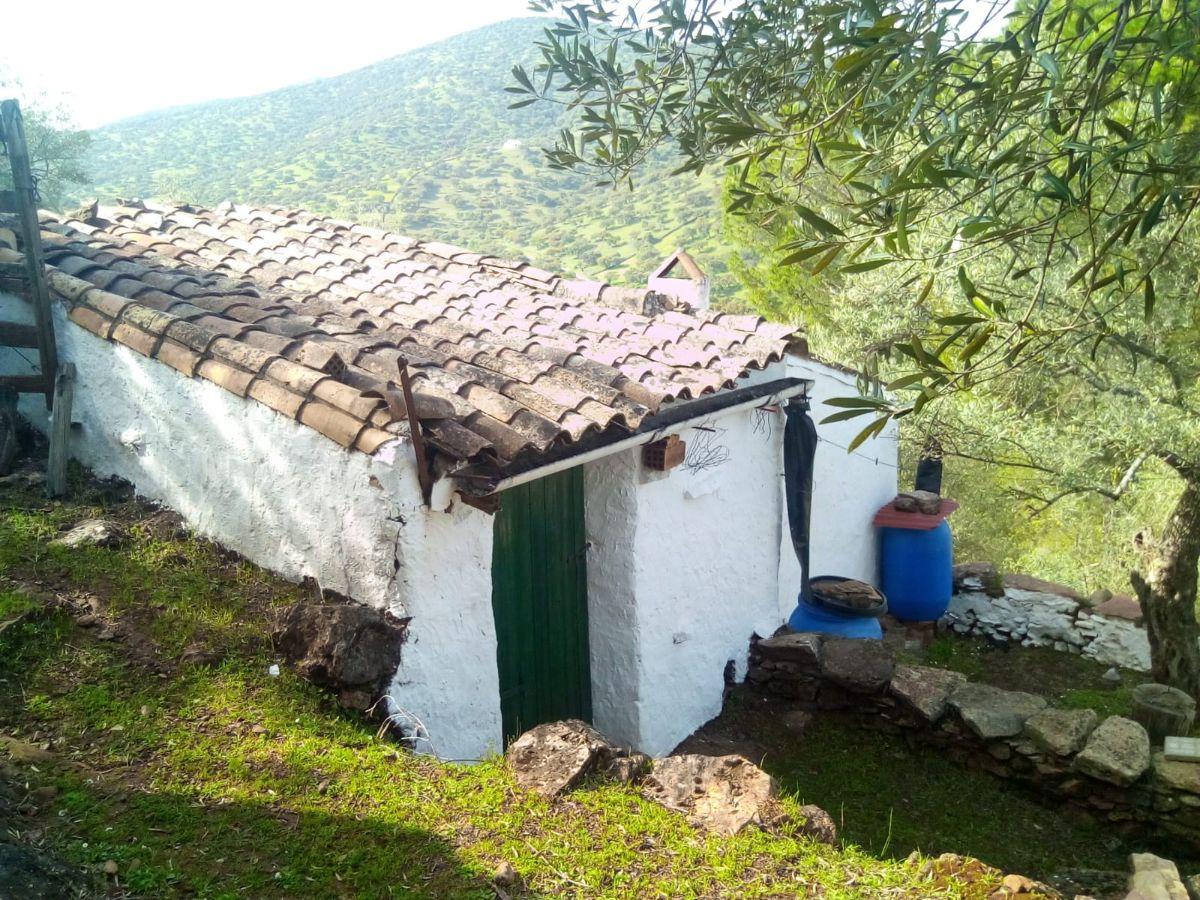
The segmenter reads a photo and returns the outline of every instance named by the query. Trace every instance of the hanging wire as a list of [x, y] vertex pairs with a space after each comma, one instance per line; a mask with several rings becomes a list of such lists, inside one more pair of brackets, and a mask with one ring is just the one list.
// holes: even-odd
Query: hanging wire
[[[889, 462], [885, 460], [881, 460], [876, 456], [870, 456], [857, 450], [849, 451], [847, 447], [829, 439], [818, 435], [818, 441], [831, 445], [868, 461], [872, 461], [876, 466], [881, 465], [892, 468], [900, 468], [897, 464]], [[885, 437], [884, 440], [893, 440], [895, 438]]]

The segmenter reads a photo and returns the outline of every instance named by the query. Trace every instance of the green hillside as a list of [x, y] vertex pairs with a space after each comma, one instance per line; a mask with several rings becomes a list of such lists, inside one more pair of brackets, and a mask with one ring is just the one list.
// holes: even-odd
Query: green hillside
[[577, 176], [553, 172], [544, 165], [540, 150], [559, 129], [560, 114], [544, 105], [508, 110], [512, 95], [503, 92], [514, 62], [532, 63], [543, 20], [521, 19], [479, 29], [346, 74], [253, 97], [213, 102], [147, 114], [97, 131], [89, 164], [97, 195], [158, 197], [210, 204], [226, 200], [293, 205], [498, 254], [522, 257], [561, 272], [636, 283], [677, 246], [687, 246], [717, 280], [720, 294], [734, 293], [720, 236], [719, 177], [669, 177], [666, 162], [645, 171], [636, 190], [605, 188]]

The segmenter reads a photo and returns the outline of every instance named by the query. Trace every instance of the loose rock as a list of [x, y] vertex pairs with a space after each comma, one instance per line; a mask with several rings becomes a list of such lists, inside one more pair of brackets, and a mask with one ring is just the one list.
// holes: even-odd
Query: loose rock
[[102, 519], [87, 519], [78, 523], [65, 534], [51, 542], [50, 544], [73, 549], [85, 546], [112, 547], [118, 546], [125, 538], [125, 531], [113, 521]]
[[1187, 892], [1175, 863], [1148, 853], [1134, 853], [1130, 858], [1133, 871], [1129, 881], [1130, 897], [1139, 900], [1189, 900]]
[[567, 720], [539, 725], [523, 734], [511, 744], [506, 755], [510, 766], [519, 785], [526, 790], [531, 790], [547, 798], [554, 798], [576, 785], [602, 762], [606, 764], [624, 753], [588, 724], [579, 720]]
[[339, 700], [360, 709], [368, 709], [399, 664], [405, 629], [403, 624], [383, 611], [357, 603], [301, 602], [283, 610], [274, 633], [275, 646], [305, 679], [339, 692]]
[[804, 821], [797, 829], [799, 833], [819, 842], [834, 846], [838, 846], [838, 832], [837, 825], [827, 811], [817, 805], [803, 805], [799, 811]]
[[495, 868], [492, 878], [493, 883], [502, 886], [511, 886], [517, 883], [519, 876], [514, 867], [508, 861], [503, 861]]
[[821, 672], [827, 679], [853, 693], [872, 694], [881, 692], [891, 680], [895, 667], [895, 663], [890, 651], [881, 641], [839, 638], [824, 641], [821, 657]]
[[1020, 733], [1027, 719], [1047, 706], [1047, 702], [1044, 698], [1028, 693], [1002, 690], [989, 685], [966, 683], [955, 689], [949, 700], [950, 706], [956, 709], [965, 724], [980, 738], [986, 740], [1015, 736]]
[[1084, 748], [1075, 758], [1074, 766], [1077, 770], [1100, 780], [1121, 786], [1130, 785], [1144, 774], [1151, 764], [1149, 736], [1143, 727], [1133, 720], [1113, 715], [1100, 724], [1090, 736]]
[[1074, 710], [1046, 709], [1032, 715], [1025, 723], [1024, 732], [1037, 745], [1044, 750], [1059, 756], [1073, 755], [1083, 748], [1088, 738], [1097, 726], [1099, 719], [1094, 710], [1086, 709]]
[[703, 830], [726, 835], [736, 834], [751, 824], [762, 824], [769, 818], [768, 811], [778, 791], [775, 779], [741, 756], [712, 757], [688, 754], [668, 757], [657, 761], [643, 785], [644, 795], [667, 808], [684, 814], [692, 825]]
[[794, 664], [800, 671], [818, 671], [820, 659], [821, 636], [813, 633], [793, 633], [789, 632], [759, 641], [755, 647], [764, 660]]
[[930, 667], [902, 665], [896, 667], [890, 683], [891, 693], [903, 701], [926, 721], [932, 723], [940, 720], [948, 705], [949, 697], [956, 688], [966, 682], [965, 676], [960, 673]]

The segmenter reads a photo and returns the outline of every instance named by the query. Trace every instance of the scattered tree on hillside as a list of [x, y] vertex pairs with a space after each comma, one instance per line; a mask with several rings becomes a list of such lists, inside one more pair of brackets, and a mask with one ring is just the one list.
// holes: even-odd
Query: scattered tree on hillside
[[966, 0], [664, 0], [638, 21], [630, 7], [606, 0], [583, 4], [543, 0], [542, 7], [561, 16], [539, 44], [544, 59], [533, 71], [514, 69], [516, 104], [565, 103], [578, 117], [547, 153], [551, 165], [622, 182], [663, 144], [675, 148], [685, 172], [728, 166], [727, 209], [773, 243], [771, 263], [795, 274], [787, 279], [843, 301], [845, 285], [864, 278], [873, 286], [860, 305], [866, 362], [889, 380], [890, 393], [841, 399], [839, 417], [871, 416], [863, 441], [892, 419], [923, 411], [949, 416], [978, 403], [989, 409], [983, 440], [994, 449], [1019, 430], [1023, 447], [1065, 456], [1033, 470], [1060, 486], [1045, 501], [1091, 489], [1119, 497], [1148, 459], [1167, 465], [1179, 477], [1179, 500], [1133, 581], [1146, 613], [1155, 676], [1200, 696], [1200, 633], [1195, 612], [1200, 548], [1200, 320], [1198, 310], [1195, 212], [1200, 196], [1200, 11], [1173, 0], [1023, 0], [1005, 22], [999, 2], [973, 18]]
[[[46, 103], [22, 102], [22, 116], [32, 172], [36, 181], [41, 204], [47, 208], [60, 209], [67, 200], [72, 188], [87, 183], [88, 177], [82, 161], [90, 142], [87, 132], [74, 128], [67, 114], [59, 107]], [[0, 98], [20, 97], [23, 93], [19, 82], [0, 73]], [[9, 186], [11, 175], [6, 165], [0, 167], [0, 185]]]

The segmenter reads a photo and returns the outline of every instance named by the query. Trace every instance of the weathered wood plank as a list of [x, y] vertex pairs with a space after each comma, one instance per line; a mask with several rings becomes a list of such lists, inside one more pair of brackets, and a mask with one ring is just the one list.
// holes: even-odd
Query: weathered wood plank
[[54, 382], [49, 455], [47, 469], [46, 494], [52, 498], [64, 496], [67, 490], [67, 464], [70, 458], [71, 416], [76, 370], [73, 363], [68, 362], [63, 365]]
[[0, 386], [7, 386], [20, 393], [45, 393], [53, 391], [53, 386], [45, 376], [39, 373], [30, 375], [0, 375]]
[[39, 346], [38, 339], [38, 326], [4, 321], [0, 321], [0, 345], [12, 347], [35, 348]]

